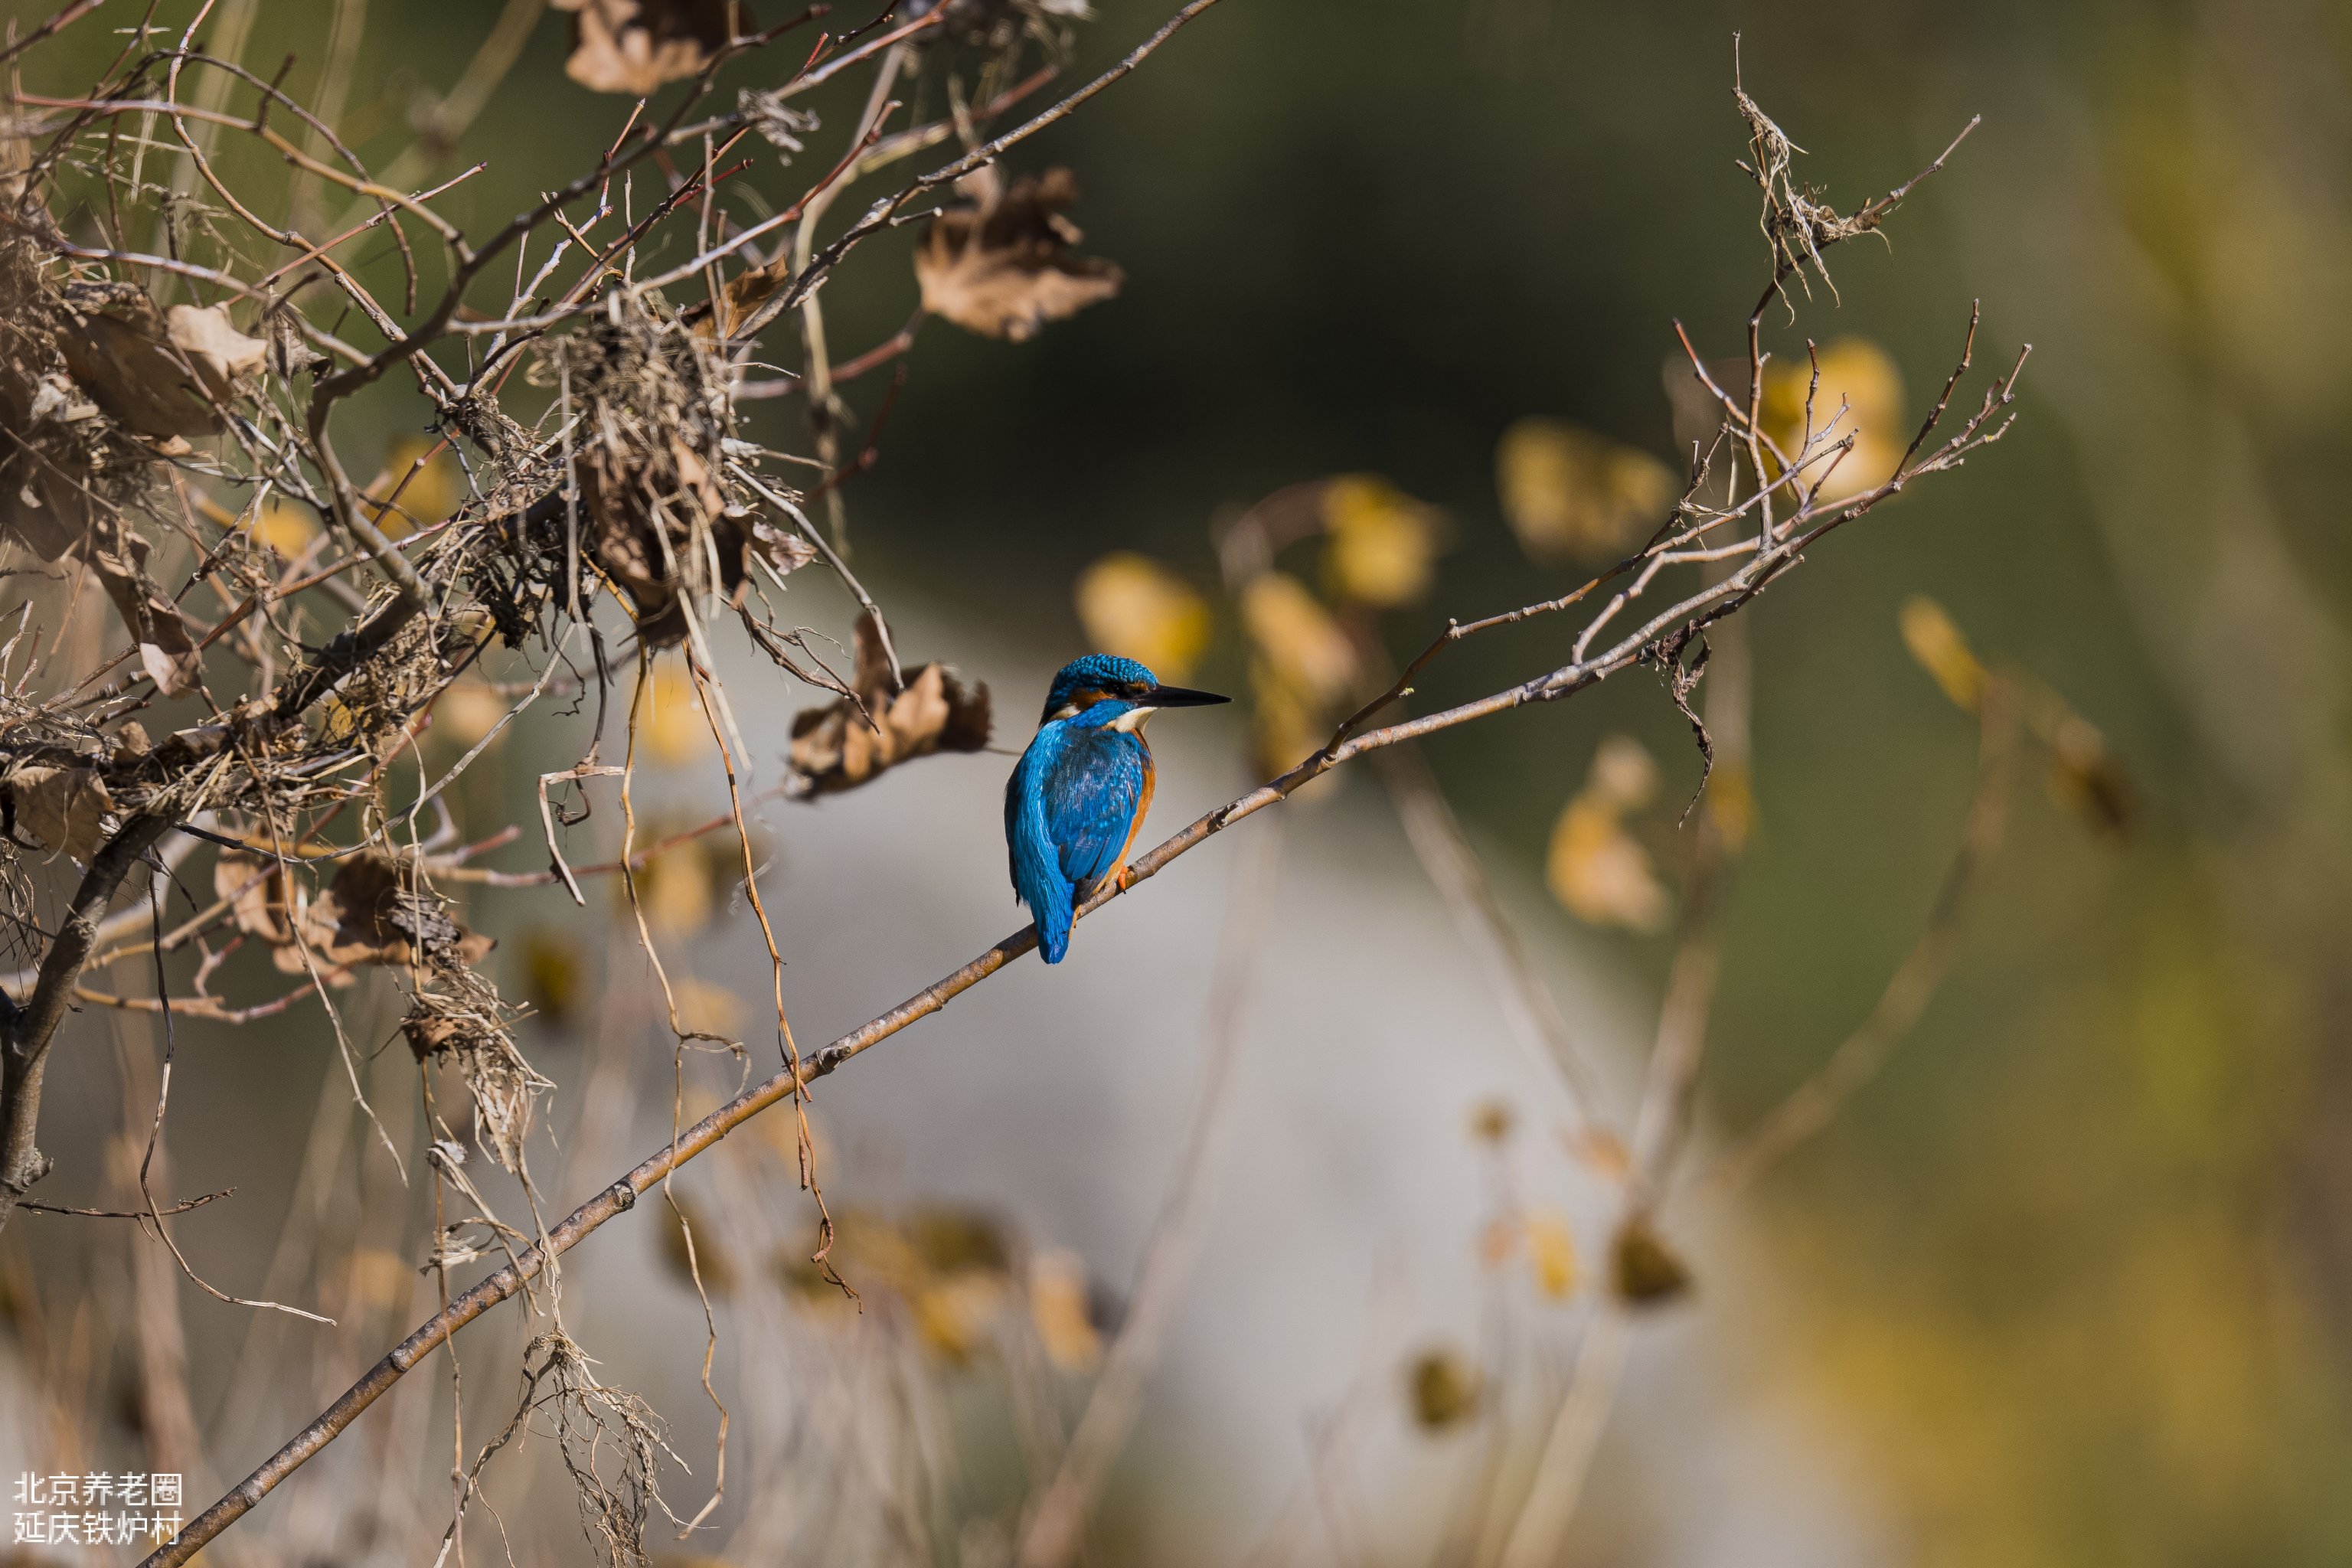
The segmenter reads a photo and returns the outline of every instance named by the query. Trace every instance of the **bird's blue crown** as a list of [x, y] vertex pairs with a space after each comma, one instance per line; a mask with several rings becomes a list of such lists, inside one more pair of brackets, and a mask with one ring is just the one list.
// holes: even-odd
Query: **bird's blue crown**
[[1048, 721], [1067, 710], [1076, 710], [1108, 699], [1134, 699], [1152, 691], [1160, 685], [1151, 669], [1135, 659], [1107, 654], [1089, 654], [1069, 662], [1057, 672], [1049, 689], [1041, 721]]

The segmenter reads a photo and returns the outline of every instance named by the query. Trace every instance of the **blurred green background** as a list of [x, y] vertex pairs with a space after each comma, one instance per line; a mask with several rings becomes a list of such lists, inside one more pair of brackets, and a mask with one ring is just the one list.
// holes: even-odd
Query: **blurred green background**
[[[1714, 1121], [1741, 1126], [1804, 1077], [1865, 1012], [1923, 922], [1969, 793], [1976, 736], [1903, 652], [1894, 617], [1906, 595], [1933, 594], [1988, 658], [2039, 675], [2105, 731], [2147, 805], [2128, 842], [2102, 843], [2039, 794], [2022, 795], [1953, 977], [1884, 1078], [1758, 1190], [1761, 1243], [1795, 1297], [1772, 1362], [1785, 1395], [1833, 1412], [1920, 1563], [2340, 1563], [2352, 1553], [2352, 824], [2344, 616], [2351, 605], [2352, 7], [2315, 3], [1750, 5], [1224, 0], [1138, 74], [1016, 155], [1076, 169], [1085, 247], [1127, 269], [1124, 292], [1017, 347], [925, 326], [871, 473], [847, 492], [867, 581], [1061, 659], [1079, 644], [1069, 584], [1103, 552], [1133, 547], [1211, 581], [1210, 526], [1281, 484], [1339, 471], [1380, 471], [1450, 514], [1453, 547], [1423, 614], [1391, 617], [1402, 656], [1445, 615], [1494, 611], [1573, 585], [1569, 572], [1530, 567], [1499, 518], [1495, 441], [1523, 415], [1561, 416], [1666, 456], [1673, 443], [1661, 377], [1679, 317], [1706, 353], [1734, 354], [1764, 266], [1731, 91], [1735, 33], [1748, 89], [1811, 155], [1800, 168], [1843, 208], [1916, 171], [1976, 112], [1985, 123], [1876, 241], [1848, 247], [1804, 331], [1874, 340], [1899, 364], [1914, 416], [1932, 399], [1981, 298], [1980, 365], [2035, 343], [2012, 436], [1834, 540], [1755, 611], [1757, 837], [1731, 884], [1724, 985], [1701, 1096]], [[1499, 862], [1536, 877], [1552, 822], [1605, 731], [1634, 731], [1687, 781], [1687, 733], [1654, 682], [1635, 676], [1567, 705], [1461, 730], [1429, 748], [1439, 778]], [[493, 162], [447, 208], [487, 224], [617, 127], [628, 106], [564, 80], [562, 25], [551, 16], [455, 155]], [[352, 98], [395, 143], [413, 85], [446, 86], [492, 20], [480, 0], [378, 4]], [[1562, 662], [1565, 631], [1541, 624], [1465, 648], [1422, 682], [1432, 707]], [[837, 356], [887, 338], [915, 303], [907, 269], [868, 261], [825, 295]], [[1160, 20], [1156, 0], [1105, 0], [1081, 37], [1081, 69], [1108, 63]], [[315, 57], [326, 6], [268, 5], [285, 48]], [[1664, 940], [1607, 937], [1612, 961], [1657, 984]], [[44, 66], [59, 86], [101, 40], [87, 29]], [[756, 413], [780, 446], [802, 444], [796, 402]], [[745, 177], [779, 205], [801, 186], [766, 164]], [[849, 390], [870, 416], [880, 375]]]

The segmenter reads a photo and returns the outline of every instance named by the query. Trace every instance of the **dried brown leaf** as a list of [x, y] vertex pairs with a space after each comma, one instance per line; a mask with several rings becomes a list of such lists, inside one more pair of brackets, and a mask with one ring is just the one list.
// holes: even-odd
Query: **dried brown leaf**
[[298, 910], [300, 902], [299, 885], [273, 859], [244, 851], [224, 848], [215, 859], [213, 880], [215, 897], [230, 902], [236, 929], [275, 946], [292, 942], [294, 916], [289, 914], [289, 889]]
[[[344, 967], [363, 963], [405, 964], [436, 962], [471, 965], [488, 955], [494, 942], [449, 919], [432, 894], [413, 888], [408, 866], [391, 857], [364, 852], [344, 860], [329, 888], [299, 914], [299, 941], [323, 966]], [[287, 941], [273, 954], [278, 969], [290, 973], [305, 973], [309, 966], [292, 941]]]
[[28, 763], [14, 769], [0, 784], [0, 804], [9, 811], [11, 826], [30, 832], [44, 847], [86, 865], [121, 824], [102, 777], [93, 769]]
[[217, 400], [227, 397], [237, 380], [261, 368], [268, 348], [264, 341], [246, 336], [235, 329], [225, 306], [196, 307], [180, 303], [165, 312], [167, 340], [195, 374], [204, 389]]
[[1116, 296], [1124, 280], [1120, 268], [1106, 259], [1073, 257], [1069, 250], [1083, 236], [1060, 212], [1076, 198], [1076, 179], [1066, 167], [1013, 181], [1008, 188], [994, 169], [984, 169], [959, 183], [974, 205], [940, 214], [927, 228], [913, 262], [925, 309], [981, 335], [1024, 342], [1046, 321], [1065, 318], [1087, 305]]
[[751, 26], [744, 5], [730, 0], [551, 0], [556, 9], [575, 12], [572, 51], [566, 60], [565, 74], [590, 90], [646, 96], [666, 83], [698, 74], [728, 41], [730, 11], [740, 26]]
[[940, 751], [975, 752], [986, 747], [992, 725], [991, 700], [986, 684], [965, 685], [945, 666], [934, 662], [907, 672], [905, 688], [894, 690], [879, 630], [870, 615], [861, 616], [856, 629], [856, 701], [844, 698], [824, 707], [803, 710], [794, 720], [790, 753], [793, 793], [803, 796], [836, 793], [866, 784], [891, 766]]
[[156, 439], [210, 435], [221, 428], [217, 413], [152, 300], [142, 289], [126, 283], [79, 283], [65, 289], [66, 326], [58, 345], [73, 377], [102, 412], [126, 429]]

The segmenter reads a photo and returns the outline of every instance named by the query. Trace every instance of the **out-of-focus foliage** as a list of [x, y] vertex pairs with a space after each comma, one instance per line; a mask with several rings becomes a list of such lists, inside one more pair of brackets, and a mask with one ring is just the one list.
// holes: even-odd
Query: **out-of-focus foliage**
[[1912, 433], [1903, 428], [1904, 392], [1900, 371], [1885, 350], [1866, 339], [1847, 337], [1819, 350], [1820, 386], [1812, 388], [1813, 365], [1796, 355], [1766, 365], [1761, 424], [1782, 451], [1793, 453], [1801, 446], [1806, 427], [1807, 400], [1811, 392], [1812, 430], [1855, 437], [1853, 449], [1833, 467], [1808, 469], [1807, 479], [1822, 479], [1821, 499], [1830, 501], [1843, 500], [1877, 486], [1892, 476]]
[[388, 447], [382, 471], [366, 489], [366, 511], [388, 538], [401, 539], [420, 529], [446, 521], [465, 499], [463, 475], [446, 444], [417, 437], [403, 437]]
[[1648, 1219], [1636, 1215], [1620, 1227], [1611, 1245], [1611, 1270], [1612, 1289], [1622, 1300], [1634, 1307], [1655, 1307], [1676, 1300], [1692, 1289], [1693, 1279], [1688, 1267], [1675, 1251], [1669, 1247]]
[[1116, 552], [1102, 558], [1082, 573], [1076, 589], [1076, 607], [1090, 647], [1139, 660], [1169, 684], [1183, 684], [1191, 679], [1209, 644], [1213, 622], [1205, 598], [1184, 579], [1147, 557], [1132, 552]]
[[593, 91], [646, 95], [670, 81], [695, 75], [728, 40], [731, 19], [745, 14], [742, 7], [727, 0], [549, 0], [555, 9], [573, 13], [573, 45], [564, 70], [575, 81]]
[[655, 665], [647, 678], [635, 716], [638, 738], [652, 762], [677, 767], [709, 754], [711, 742], [710, 730], [690, 678], [675, 661], [666, 660]]
[[1587, 922], [1647, 931], [1661, 928], [1668, 911], [1669, 899], [1646, 851], [1626, 827], [1626, 819], [1656, 798], [1660, 784], [1657, 765], [1639, 742], [1622, 734], [1606, 737], [1595, 754], [1585, 785], [1564, 807], [1554, 826], [1546, 864], [1547, 882], [1560, 902]]
[[1989, 675], [1968, 645], [1966, 638], [1940, 605], [1923, 595], [1913, 595], [1903, 605], [1898, 624], [1906, 647], [1953, 702], [1964, 711], [1973, 714], [1979, 712]]
[[1066, 1373], [1089, 1373], [1099, 1364], [1103, 1351], [1102, 1333], [1091, 1316], [1090, 1291], [1083, 1259], [1066, 1249], [1049, 1248], [1039, 1251], [1032, 1261], [1028, 1279], [1031, 1317], [1039, 1340], [1054, 1365]]
[[1328, 718], [1352, 689], [1358, 676], [1358, 656], [1343, 627], [1299, 579], [1281, 571], [1266, 571], [1251, 579], [1240, 593], [1240, 618], [1252, 646], [1251, 683], [1256, 766], [1268, 777], [1297, 764], [1328, 738]]
[[1428, 1349], [1413, 1358], [1406, 1372], [1412, 1413], [1423, 1429], [1435, 1434], [1463, 1424], [1475, 1415], [1479, 1407], [1483, 1383], [1477, 1367], [1454, 1348], [1448, 1346]]
[[1543, 1209], [1528, 1215], [1524, 1223], [1530, 1266], [1538, 1287], [1543, 1295], [1554, 1300], [1565, 1300], [1574, 1293], [1580, 1279], [1579, 1263], [1572, 1233], [1565, 1215], [1553, 1209]]
[[1538, 560], [1597, 561], [1624, 555], [1661, 522], [1680, 486], [1673, 470], [1649, 453], [1562, 420], [1528, 416], [1505, 430], [1496, 452], [1496, 483], [1505, 516], [1528, 554]]
[[1378, 610], [1392, 609], [1420, 601], [1430, 589], [1438, 545], [1438, 515], [1379, 476], [1357, 475], [1329, 480], [1323, 492], [1323, 517], [1328, 536], [1324, 557], [1325, 581], [1335, 597]]

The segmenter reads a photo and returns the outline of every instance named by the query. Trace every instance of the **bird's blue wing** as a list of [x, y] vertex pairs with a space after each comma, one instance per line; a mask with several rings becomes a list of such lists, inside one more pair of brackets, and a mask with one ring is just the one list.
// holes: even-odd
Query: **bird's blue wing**
[[1150, 761], [1144, 744], [1136, 735], [1105, 727], [1074, 733], [1060, 750], [1046, 775], [1044, 799], [1048, 834], [1058, 851], [1059, 869], [1081, 899], [1114, 869], [1129, 841], [1147, 791]]
[[1011, 877], [1018, 900], [1031, 910], [1045, 963], [1058, 963], [1065, 953], [1074, 915], [1075, 893], [1060, 865], [1060, 853], [1052, 836], [1046, 810], [1048, 778], [1060, 756], [1065, 736], [1059, 726], [1047, 726], [1030, 742], [1008, 781], [1005, 801], [1005, 822]]

